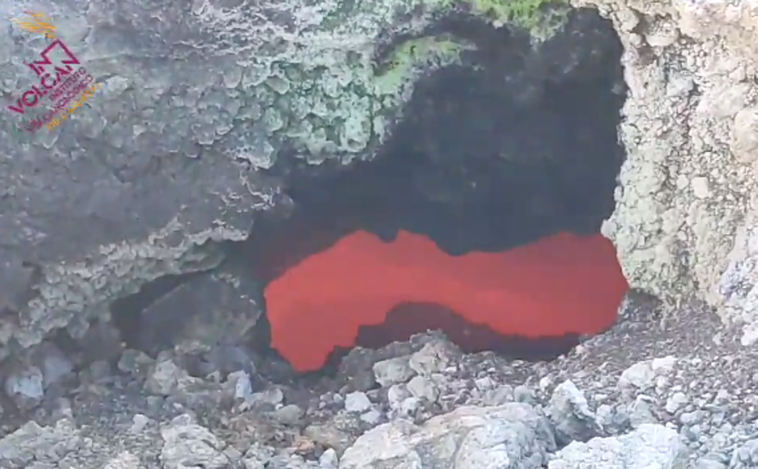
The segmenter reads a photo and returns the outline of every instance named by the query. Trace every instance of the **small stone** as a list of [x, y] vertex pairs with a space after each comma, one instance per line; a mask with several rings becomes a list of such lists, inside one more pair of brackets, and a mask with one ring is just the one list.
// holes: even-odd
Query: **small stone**
[[372, 371], [368, 370], [362, 370], [351, 376], [348, 382], [340, 391], [344, 392], [361, 391], [365, 392], [371, 390], [376, 386], [377, 382]]
[[373, 426], [374, 425], [378, 424], [381, 419], [382, 415], [379, 411], [373, 409], [361, 415], [360, 419], [364, 422]]
[[131, 349], [127, 349], [122, 353], [117, 366], [120, 371], [136, 377], [146, 375], [149, 371], [150, 367], [154, 364], [154, 360], [143, 352]]
[[277, 387], [273, 387], [260, 392], [255, 393], [250, 396], [249, 402], [254, 403], [269, 404], [275, 406], [283, 402], [284, 396], [283, 392]]
[[244, 454], [244, 459], [242, 462], [245, 469], [265, 469], [271, 466], [269, 464], [275, 453], [274, 449], [268, 446], [264, 446], [257, 443], [253, 443]]
[[346, 396], [345, 401], [345, 407], [346, 411], [359, 413], [367, 410], [371, 407], [371, 403], [366, 394], [362, 392], [357, 391], [351, 393]]
[[230, 383], [234, 383], [234, 398], [240, 400], [248, 400], [252, 394], [252, 382], [249, 375], [246, 371], [237, 371], [229, 374], [227, 379]]
[[158, 414], [161, 410], [165, 402], [165, 398], [161, 396], [147, 396], [147, 403], [148, 413], [154, 415]]
[[57, 421], [63, 419], [68, 419], [73, 420], [74, 418], [70, 400], [62, 397], [55, 399], [54, 404], [54, 408], [52, 414], [52, 420]]
[[336, 453], [334, 449], [328, 447], [324, 452], [319, 459], [319, 464], [320, 468], [325, 469], [338, 469], [338, 458]]
[[701, 421], [703, 417], [702, 411], [696, 411], [692, 412], [683, 413], [679, 418], [680, 422], [684, 425], [693, 425]]
[[44, 349], [42, 363], [42, 370], [44, 377], [44, 388], [47, 389], [53, 384], [59, 381], [59, 380], [73, 371], [74, 367], [73, 363], [65, 356], [65, 354], [56, 347], [48, 343]]
[[303, 452], [311, 453], [316, 446], [320, 445], [327, 448], [333, 448], [338, 454], [342, 454], [346, 448], [351, 445], [354, 440], [354, 436], [346, 429], [341, 429], [336, 427], [333, 422], [325, 422], [320, 424], [315, 423], [308, 426], [304, 429], [302, 435], [306, 440], [310, 441], [308, 450]]
[[656, 391], [659, 395], [663, 393], [664, 389], [668, 386], [669, 380], [667, 376], [657, 376], [655, 380], [655, 385]]
[[277, 409], [274, 413], [275, 418], [279, 421], [285, 424], [290, 425], [296, 425], [300, 420], [304, 414], [304, 412], [298, 405], [290, 404]]
[[556, 437], [563, 445], [575, 440], [586, 441], [598, 434], [599, 430], [596, 417], [590, 410], [585, 396], [572, 381], [566, 380], [555, 388], [546, 411], [556, 428]]
[[521, 402], [529, 404], [535, 404], [535, 394], [533, 390], [527, 386], [523, 385], [517, 385], [513, 392], [515, 402]]
[[373, 370], [376, 382], [384, 388], [393, 384], [403, 383], [407, 381], [417, 373], [410, 367], [408, 356], [403, 356], [377, 362], [373, 366]]
[[603, 404], [598, 407], [596, 411], [597, 420], [601, 426], [605, 426], [611, 424], [613, 420], [613, 408], [607, 404]]
[[427, 376], [436, 373], [441, 373], [450, 364], [452, 352], [448, 343], [440, 341], [424, 344], [421, 350], [411, 355], [409, 362], [409, 366], [418, 374]]
[[160, 433], [164, 441], [163, 447], [159, 456], [161, 462], [166, 469], [180, 469], [192, 467], [201, 467], [205, 469], [224, 469], [229, 467], [229, 460], [221, 451], [225, 448], [225, 444], [214, 435], [206, 428], [194, 423], [192, 417], [186, 413], [173, 419], [169, 424], [162, 427]]
[[127, 451], [119, 453], [115, 458], [110, 459], [106, 464], [103, 469], [141, 469], [144, 467], [137, 456], [134, 455]]
[[539, 380], [538, 386], [542, 392], [545, 392], [552, 383], [552, 378], [549, 374]]
[[409, 416], [415, 413], [415, 411], [420, 407], [420, 402], [418, 398], [414, 397], [409, 397], [402, 401], [400, 408], [400, 412], [402, 415]]
[[137, 434], [141, 433], [148, 424], [149, 424], [150, 420], [149, 418], [142, 414], [136, 414], [133, 418], [133, 425], [129, 428], [129, 432], [133, 434]]
[[420, 376], [416, 376], [409, 381], [406, 386], [411, 395], [421, 400], [425, 400], [431, 402], [436, 402], [439, 396], [439, 392], [436, 386], [430, 381]]
[[390, 387], [388, 391], [387, 398], [390, 409], [398, 409], [402, 406], [402, 402], [407, 398], [412, 396], [411, 395], [404, 385], [395, 384]]
[[239, 450], [233, 446], [228, 446], [223, 450], [223, 454], [231, 461], [234, 462], [238, 461], [243, 457], [243, 453]]
[[687, 404], [688, 400], [685, 394], [681, 392], [676, 392], [666, 401], [665, 409], [668, 413], [673, 414], [675, 413], [685, 405]]
[[710, 193], [709, 186], [707, 178], [703, 177], [694, 177], [691, 182], [691, 186], [693, 190], [693, 194], [699, 199], [705, 199], [709, 197]]
[[234, 346], [215, 346], [206, 354], [208, 365], [226, 375], [239, 371], [243, 371], [247, 373], [248, 377], [255, 376], [256, 370], [255, 365], [247, 353], [242, 347]]
[[152, 370], [145, 384], [145, 389], [152, 394], [167, 396], [174, 392], [177, 388], [180, 380], [189, 376], [186, 372], [177, 366], [171, 359], [158, 362]]
[[111, 365], [107, 361], [99, 360], [92, 363], [89, 367], [89, 373], [92, 379], [97, 382], [105, 379], [111, 376]]
[[483, 392], [488, 391], [495, 388], [496, 384], [490, 377], [484, 376], [486, 377], [479, 378], [474, 381], [474, 383], [477, 389]]
[[696, 464], [695, 469], [727, 469], [727, 466], [721, 462], [710, 459], [700, 459]]
[[614, 413], [611, 415], [610, 426], [620, 429], [624, 429], [631, 426], [631, 418], [629, 414], [626, 410], [623, 405], [618, 405], [615, 409]]
[[655, 375], [648, 362], [641, 362], [635, 364], [623, 371], [619, 381], [619, 386], [624, 387], [628, 387], [633, 386], [641, 390], [645, 390], [653, 386]]
[[483, 393], [481, 400], [482, 405], [491, 406], [498, 406], [509, 402], [513, 402], [514, 398], [514, 391], [512, 387], [508, 385], [502, 385]]
[[655, 424], [659, 422], [652, 412], [651, 400], [653, 399], [640, 394], [632, 405], [629, 414], [630, 423], [633, 429], [639, 428], [643, 424]]
[[631, 366], [624, 371], [619, 379], [619, 387], [626, 388], [634, 387], [641, 391], [645, 391], [655, 386], [661, 388], [665, 383], [665, 375], [672, 371], [677, 359], [671, 355], [663, 358], [658, 358], [637, 363]]
[[662, 374], [671, 372], [677, 361], [676, 357], [670, 356], [665, 357], [652, 359], [650, 365], [653, 371], [657, 374]]
[[44, 396], [44, 377], [42, 371], [33, 365], [27, 368], [11, 374], [5, 381], [5, 391], [8, 396], [12, 398], [17, 405], [21, 408], [26, 409], [34, 407], [40, 403]]
[[732, 127], [730, 147], [735, 157], [742, 163], [752, 163], [758, 155], [758, 109], [754, 108], [746, 108], [739, 111], [734, 117], [734, 121]]

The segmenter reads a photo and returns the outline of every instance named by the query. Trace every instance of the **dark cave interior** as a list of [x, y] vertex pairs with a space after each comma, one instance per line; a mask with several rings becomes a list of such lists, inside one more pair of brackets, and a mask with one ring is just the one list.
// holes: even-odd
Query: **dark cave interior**
[[[400, 230], [426, 235], [453, 257], [473, 251], [502, 252], [559, 232], [595, 234], [613, 211], [616, 177], [625, 155], [616, 135], [625, 93], [620, 62], [622, 47], [611, 25], [592, 10], [574, 10], [564, 33], [535, 48], [526, 35], [489, 26], [475, 19], [443, 19], [430, 34], [449, 32], [474, 42], [478, 50], [465, 52], [460, 66], [444, 67], [418, 82], [391, 137], [374, 159], [345, 165], [325, 163], [314, 169], [295, 157], [282, 154], [269, 175], [282, 181], [293, 204], [290, 210], [263, 214], [250, 240], [227, 245], [229, 262], [240, 266], [263, 286], [312, 254], [324, 250], [349, 233], [363, 229], [391, 242]], [[143, 309], [191, 277], [165, 277], [145, 286], [139, 293], [115, 302], [112, 308], [114, 321], [128, 345], [153, 351], [159, 344], [146, 344], [136, 338], [144, 333]], [[577, 335], [539, 340], [503, 336], [495, 334], [483, 348], [525, 359], [551, 359], [569, 350], [580, 341]], [[271, 352], [265, 316], [259, 322], [254, 348]], [[370, 335], [362, 344], [376, 348], [385, 344]], [[333, 353], [331, 365], [346, 351], [340, 348]]]

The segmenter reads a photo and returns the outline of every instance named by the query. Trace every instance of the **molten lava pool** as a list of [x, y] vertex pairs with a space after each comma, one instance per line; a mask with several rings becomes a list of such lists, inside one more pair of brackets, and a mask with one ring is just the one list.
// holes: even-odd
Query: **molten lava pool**
[[[427, 237], [401, 231], [393, 242], [385, 243], [371, 233], [358, 231], [344, 237], [330, 248], [310, 256], [271, 282], [265, 290], [267, 313], [271, 326], [272, 346], [299, 371], [312, 371], [321, 368], [335, 346], [350, 347], [355, 345], [359, 327], [382, 324], [390, 311], [404, 304], [437, 304], [458, 314], [470, 323], [484, 325], [504, 335], [519, 335], [534, 338], [563, 336], [567, 334], [597, 334], [615, 323], [617, 309], [628, 287], [617, 261], [614, 246], [601, 235], [586, 237], [563, 233], [501, 253], [472, 252], [461, 256], [449, 256]], [[418, 322], [421, 316], [408, 314], [409, 321]]]

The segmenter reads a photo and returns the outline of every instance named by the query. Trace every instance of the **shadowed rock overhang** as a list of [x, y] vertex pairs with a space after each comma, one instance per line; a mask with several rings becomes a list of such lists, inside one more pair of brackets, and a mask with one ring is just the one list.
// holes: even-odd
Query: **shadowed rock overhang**
[[[265, 175], [282, 182], [288, 202], [261, 216], [249, 241], [228, 244], [226, 265], [253, 277], [262, 287], [311, 254], [326, 249], [348, 233], [365, 229], [390, 242], [400, 229], [425, 235], [450, 255], [460, 255], [473, 251], [500, 252], [561, 232], [594, 235], [614, 208], [613, 192], [624, 153], [615, 134], [625, 93], [619, 62], [621, 46], [611, 24], [591, 10], [575, 10], [568, 16], [563, 30], [544, 42], [535, 42], [524, 31], [495, 28], [476, 18], [442, 19], [421, 38], [402, 38], [395, 48], [417, 41], [447, 35], [474, 45], [460, 52], [459, 62], [431, 72], [417, 82], [399, 120], [374, 159], [341, 164], [330, 160], [315, 167], [285, 152]], [[122, 322], [139, 331], [135, 314]], [[258, 334], [256, 347], [265, 347], [267, 333]], [[147, 322], [155, 323], [162, 314], [151, 311]], [[388, 44], [386, 55], [392, 56], [393, 44]], [[266, 329], [265, 317], [257, 327]]]

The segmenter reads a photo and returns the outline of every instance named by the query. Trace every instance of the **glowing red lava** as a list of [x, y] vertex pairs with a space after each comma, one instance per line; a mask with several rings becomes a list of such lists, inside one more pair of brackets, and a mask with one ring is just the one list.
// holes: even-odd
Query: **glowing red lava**
[[610, 327], [615, 321], [617, 308], [628, 287], [618, 264], [614, 247], [601, 235], [584, 237], [563, 233], [501, 253], [475, 252], [460, 256], [449, 256], [427, 237], [401, 231], [393, 243], [385, 243], [373, 234], [359, 231], [346, 236], [330, 248], [308, 257], [269, 284], [265, 292], [273, 346], [300, 372], [319, 369], [335, 346], [348, 347], [354, 346], [359, 326], [382, 324], [388, 312], [397, 306], [406, 303], [436, 303], [456, 312], [472, 323], [484, 325], [504, 335], [519, 335], [536, 338], [562, 336], [569, 333], [596, 334]]

